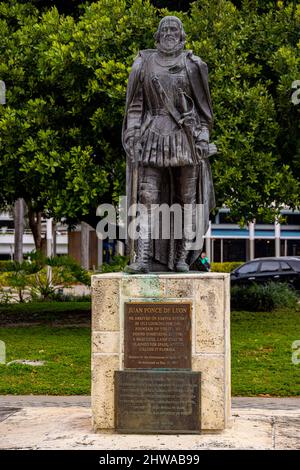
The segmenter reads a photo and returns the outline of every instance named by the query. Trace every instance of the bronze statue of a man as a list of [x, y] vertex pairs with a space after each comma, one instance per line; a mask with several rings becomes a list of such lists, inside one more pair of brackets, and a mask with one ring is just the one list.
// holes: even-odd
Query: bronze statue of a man
[[[215, 205], [213, 184], [208, 156], [213, 152], [209, 140], [213, 117], [209, 90], [207, 65], [190, 51], [184, 49], [185, 35], [182, 23], [177, 17], [167, 16], [161, 20], [155, 36], [157, 48], [140, 51], [133, 65], [128, 83], [125, 116], [122, 135], [123, 143], [127, 156], [127, 194], [130, 205], [137, 202], [147, 209], [140, 216], [140, 232], [135, 244], [136, 260], [132, 259], [126, 271], [132, 273], [146, 273], [150, 270], [173, 270], [181, 272], [189, 272], [189, 267], [200, 253], [203, 245], [203, 239], [196, 249], [189, 249], [191, 238], [195, 232], [194, 210], [197, 205], [202, 205], [201, 218], [197, 223], [196, 229], [204, 235], [208, 227], [209, 213]], [[180, 204], [181, 209], [192, 213], [180, 239], [176, 239], [171, 231], [169, 240], [161, 239], [152, 240], [151, 232], [153, 225], [153, 219], [151, 224], [152, 209], [156, 204]]]

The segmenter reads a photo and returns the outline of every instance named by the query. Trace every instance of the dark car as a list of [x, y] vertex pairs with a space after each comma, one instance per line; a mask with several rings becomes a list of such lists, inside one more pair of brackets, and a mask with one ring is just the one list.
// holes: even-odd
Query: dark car
[[300, 290], [300, 257], [274, 257], [270, 258], [261, 258], [255, 259], [246, 263], [234, 270], [231, 274], [231, 285], [248, 285], [254, 282], [257, 283], [264, 283], [272, 281], [275, 282], [284, 282], [294, 287], [295, 289]]

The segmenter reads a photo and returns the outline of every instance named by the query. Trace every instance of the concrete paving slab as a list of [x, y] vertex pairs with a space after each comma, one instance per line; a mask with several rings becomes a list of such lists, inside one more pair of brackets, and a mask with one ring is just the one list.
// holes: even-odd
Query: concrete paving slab
[[80, 406], [64, 407], [51, 406], [53, 407], [26, 407], [8, 416], [4, 421], [0, 422], [0, 449], [70, 449], [119, 450], [184, 450], [219, 449], [283, 449], [300, 448], [299, 429], [299, 410], [277, 410], [273, 412], [268, 409], [266, 413], [248, 409], [234, 409], [231, 428], [217, 434], [187, 435], [131, 435], [94, 433], [91, 426], [91, 412], [89, 408]]
[[[24, 407], [57, 406], [67, 407], [72, 406], [78, 406], [91, 407], [91, 397], [86, 395], [59, 396], [43, 395], [0, 395], [0, 408], [8, 406], [13, 407]], [[239, 409], [243, 408], [250, 409], [277, 410], [300, 409], [300, 397], [283, 397], [279, 398], [275, 397], [232, 397], [232, 409], [238, 408]]]
[[267, 397], [233, 397], [232, 402], [232, 425], [230, 429], [218, 434], [186, 435], [175, 436], [159, 435], [140, 435], [94, 434], [91, 425], [90, 396], [41, 396], [31, 395], [21, 396], [7, 395], [0, 397], [0, 449], [53, 449], [136, 450], [164, 450], [231, 449], [300, 449], [300, 397], [281, 398]]
[[288, 422], [285, 417], [277, 417], [274, 424], [275, 432], [275, 446], [279, 448], [289, 449], [293, 450], [300, 449], [300, 414], [294, 417], [290, 417]]
[[62, 396], [44, 395], [0, 395], [0, 409], [7, 406], [12, 407], [50, 407], [54, 406], [63, 407], [79, 406], [86, 407], [91, 407], [91, 397], [83, 395]]
[[262, 409], [266, 410], [267, 409], [275, 410], [277, 409], [281, 410], [296, 409], [300, 409], [300, 397], [295, 397], [232, 397], [232, 408], [241, 408]]
[[0, 422], [5, 420], [7, 417], [20, 410], [20, 408], [16, 408], [6, 407], [0, 409]]

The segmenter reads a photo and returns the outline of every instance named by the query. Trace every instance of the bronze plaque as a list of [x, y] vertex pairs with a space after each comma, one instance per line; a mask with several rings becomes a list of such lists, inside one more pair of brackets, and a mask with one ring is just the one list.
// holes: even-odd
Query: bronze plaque
[[145, 371], [135, 370], [128, 371], [115, 371], [115, 426], [117, 431], [121, 433], [200, 433], [200, 395], [201, 373], [188, 371], [165, 371], [149, 370]]
[[151, 368], [162, 369], [191, 369], [191, 303], [133, 303], [125, 303], [125, 310], [124, 333], [125, 338], [124, 353], [124, 368], [144, 369]]

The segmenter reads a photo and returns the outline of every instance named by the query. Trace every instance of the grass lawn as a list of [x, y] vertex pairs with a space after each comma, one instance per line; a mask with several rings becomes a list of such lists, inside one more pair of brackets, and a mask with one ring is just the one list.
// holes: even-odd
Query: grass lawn
[[292, 342], [300, 339], [300, 310], [281, 309], [270, 313], [261, 312], [257, 313], [249, 312], [233, 312], [231, 323], [232, 367], [232, 394], [248, 396], [261, 395], [286, 396], [300, 396], [300, 364], [292, 364]]
[[38, 326], [0, 328], [0, 339], [6, 343], [6, 358], [7, 362], [17, 359], [46, 360], [46, 366], [36, 367], [14, 364], [7, 366], [0, 363], [0, 394], [43, 394], [56, 395], [89, 394], [90, 388], [90, 327], [53, 327], [36, 325]]
[[[18, 359], [46, 360], [47, 364], [42, 367], [35, 367], [19, 365], [0, 365], [0, 394], [90, 394], [90, 326], [68, 326], [71, 317], [67, 316], [65, 323], [53, 322], [49, 317], [50, 325], [44, 324], [21, 325], [0, 326], [0, 340], [6, 342], [7, 362]], [[292, 364], [292, 342], [300, 339], [300, 311], [282, 309], [271, 313], [232, 312], [232, 394], [249, 396], [260, 395], [287, 396], [300, 395], [300, 365]]]

